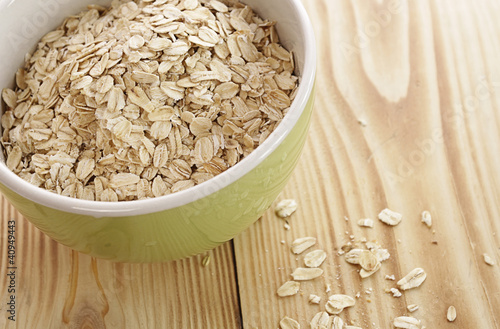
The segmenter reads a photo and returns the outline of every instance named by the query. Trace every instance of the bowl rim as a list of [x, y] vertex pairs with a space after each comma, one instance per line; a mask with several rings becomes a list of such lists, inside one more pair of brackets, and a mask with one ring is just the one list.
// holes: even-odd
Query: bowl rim
[[69, 213], [91, 216], [96, 218], [103, 217], [122, 217], [143, 215], [167, 210], [183, 206], [203, 198], [222, 189], [235, 182], [260, 164], [284, 141], [303, 113], [312, 94], [315, 79], [317, 60], [316, 47], [314, 33], [311, 22], [303, 5], [299, 0], [289, 0], [299, 19], [298, 25], [305, 39], [305, 46], [304, 67], [301, 73], [300, 82], [296, 96], [283, 120], [264, 142], [241, 161], [224, 172], [200, 184], [182, 191], [159, 197], [141, 200], [108, 202], [83, 200], [60, 195], [35, 186], [24, 180], [7, 168], [4, 162], [0, 160], [0, 183], [20, 196], [40, 205]]

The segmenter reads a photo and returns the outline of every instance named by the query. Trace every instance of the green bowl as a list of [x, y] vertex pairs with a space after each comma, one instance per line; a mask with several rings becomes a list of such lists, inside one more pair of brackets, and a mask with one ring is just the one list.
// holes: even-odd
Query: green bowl
[[[122, 262], [156, 262], [172, 260], [190, 256], [209, 250], [231, 239], [252, 224], [267, 210], [283, 188], [297, 163], [307, 135], [313, 103], [313, 95], [316, 64], [315, 42], [311, 24], [304, 9], [299, 0], [244, 0], [263, 17], [277, 21], [277, 29], [282, 43], [294, 53], [300, 78], [299, 90], [287, 115], [267, 140], [246, 158], [225, 172], [201, 184], [186, 190], [154, 199], [120, 202], [100, 202], [74, 199], [55, 194], [29, 184], [13, 173], [0, 160], [0, 190], [19, 212], [37, 227], [53, 239], [71, 248], [95, 257]], [[110, 1], [82, 1], [52, 0], [33, 4], [28, 0], [0, 0], [0, 30], [4, 31], [0, 37], [2, 63], [0, 67], [0, 87], [9, 87], [15, 72], [22, 64], [24, 56], [45, 33], [54, 28], [67, 16], [84, 9], [88, 3], [108, 4]]]

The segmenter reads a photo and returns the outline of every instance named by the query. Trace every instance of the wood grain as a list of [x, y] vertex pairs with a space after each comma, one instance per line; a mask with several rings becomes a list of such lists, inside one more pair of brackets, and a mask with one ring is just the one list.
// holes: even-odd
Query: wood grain
[[[51, 241], [20, 216], [4, 199], [0, 199], [1, 215], [0, 278], [0, 328], [228, 328], [276, 328], [284, 315], [296, 318], [305, 329], [314, 314], [323, 309], [327, 296], [333, 293], [360, 294], [355, 307], [345, 310], [340, 317], [365, 329], [390, 328], [394, 317], [408, 314], [407, 305], [418, 304], [421, 308], [413, 314], [428, 328], [500, 328], [500, 120], [500, 3], [488, 0], [401, 1], [397, 0], [310, 0], [304, 2], [315, 28], [319, 55], [316, 104], [310, 134], [300, 163], [279, 199], [292, 198], [298, 201], [299, 209], [289, 220], [292, 229], [287, 231], [271, 209], [254, 225], [234, 240], [211, 252], [211, 264], [201, 267], [202, 256], [166, 264], [117, 264], [90, 258]], [[313, 236], [328, 254], [322, 278], [302, 283], [299, 295], [285, 298], [277, 298], [276, 289], [289, 279], [293, 269], [303, 265], [303, 256], [290, 253], [290, 244], [296, 237]], [[391, 257], [373, 277], [361, 280], [356, 267], [346, 263], [337, 251], [353, 239], [375, 240], [391, 252]], [[7, 222], [14, 218], [17, 228], [17, 319], [15, 323], [6, 320], [7, 284], [6, 252]], [[423, 267], [429, 276], [421, 287], [405, 292], [400, 299], [384, 292], [396, 282], [383, 279], [386, 274], [399, 279], [415, 267]], [[395, 227], [386, 226], [375, 218], [385, 206], [404, 214], [403, 222]], [[429, 229], [419, 221], [422, 210], [430, 210], [434, 225]], [[454, 324], [446, 321], [446, 309], [454, 304], [458, 315]], [[374, 229], [361, 228], [355, 223], [361, 218], [375, 219]], [[309, 305], [307, 299], [311, 292], [322, 297], [321, 305]], [[497, 264], [489, 267], [483, 260], [483, 253], [489, 254]], [[331, 285], [331, 293], [325, 293], [326, 285]]]
[[[500, 271], [498, 265], [491, 267], [484, 263], [482, 253], [489, 253], [499, 264], [500, 192], [499, 171], [500, 77], [498, 64], [500, 31], [496, 17], [499, 13], [498, 5], [490, 1], [427, 1], [401, 2], [401, 6], [393, 8], [395, 1], [304, 1], [315, 24], [319, 53], [317, 102], [309, 139], [297, 171], [280, 198], [295, 198], [301, 207], [290, 219], [291, 231], [284, 231], [282, 222], [270, 212], [259, 222], [234, 240], [244, 328], [273, 328], [285, 314], [295, 318], [305, 327], [326, 301], [325, 284], [332, 284], [332, 293], [361, 294], [355, 307], [342, 312], [342, 318], [366, 328], [390, 328], [393, 317], [407, 314], [407, 304], [418, 304], [421, 308], [413, 314], [429, 328], [499, 328]], [[276, 290], [303, 261], [289, 252], [290, 241], [303, 236], [318, 237], [318, 247], [328, 251], [324, 277], [302, 285], [300, 295], [281, 299], [275, 296]], [[335, 253], [351, 236], [376, 240], [390, 251], [391, 257], [373, 277], [361, 281], [354, 266], [348, 264]], [[399, 299], [383, 292], [396, 284], [383, 278], [388, 273], [400, 278], [415, 267], [423, 267], [429, 276], [420, 288], [405, 292]], [[385, 206], [404, 214], [403, 223], [393, 228], [377, 222], [373, 229], [361, 229], [356, 224], [357, 219], [376, 216]], [[422, 210], [429, 210], [435, 220], [431, 230], [419, 222]], [[451, 304], [456, 307], [458, 315], [453, 325], [446, 321], [446, 310]], [[318, 306], [306, 305], [309, 293], [319, 294], [324, 302]], [[247, 257], [250, 249], [254, 250], [254, 257]], [[365, 293], [371, 287], [374, 293]], [[365, 128], [358, 120], [366, 122]]]
[[[123, 264], [95, 259], [73, 251], [52, 241], [19, 215], [2, 197], [0, 201], [2, 208], [2, 225], [0, 229], [2, 240], [2, 251], [0, 255], [0, 288], [2, 299], [0, 328], [84, 328], [88, 329], [121, 328], [240, 328], [240, 320], [231, 242], [208, 253], [212, 260], [206, 268], [201, 265], [202, 255], [188, 259], [164, 264]], [[17, 322], [6, 320], [5, 306], [8, 296], [6, 285], [6, 249], [7, 219], [15, 220], [17, 228], [16, 277]]]

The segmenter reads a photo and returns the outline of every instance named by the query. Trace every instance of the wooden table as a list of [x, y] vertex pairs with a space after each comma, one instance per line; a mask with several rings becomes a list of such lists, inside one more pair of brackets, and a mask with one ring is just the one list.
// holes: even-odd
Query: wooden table
[[[207, 267], [200, 265], [204, 255], [166, 264], [119, 264], [93, 259], [57, 244], [42, 234], [23, 218], [3, 199], [1, 205], [1, 241], [0, 264], [1, 328], [250, 328], [275, 329], [283, 316], [295, 317], [305, 329], [313, 315], [322, 309], [327, 296], [325, 285], [331, 284], [331, 293], [360, 294], [355, 306], [343, 312], [340, 317], [363, 328], [390, 328], [394, 317], [407, 314], [406, 305], [417, 304], [421, 307], [413, 314], [428, 328], [500, 328], [500, 101], [500, 3], [492, 0], [425, 0], [402, 2], [395, 0], [303, 0], [315, 27], [319, 54], [316, 104], [309, 138], [300, 162], [291, 180], [279, 199], [292, 198], [298, 201], [300, 209], [289, 219], [291, 230], [286, 231], [271, 209], [254, 225], [232, 241], [208, 253], [212, 259]], [[299, 295], [278, 299], [276, 290], [302, 262], [302, 256], [294, 256], [288, 248], [293, 239], [312, 235], [328, 254], [322, 277], [303, 284]], [[346, 263], [338, 253], [340, 247], [350, 241], [351, 235], [356, 239], [376, 240], [392, 254], [378, 273], [361, 281], [356, 267]], [[17, 229], [16, 322], [6, 321], [7, 284], [7, 220], [15, 220]], [[384, 279], [385, 275], [403, 276], [415, 267], [426, 269], [427, 280], [418, 288], [404, 292], [402, 297], [394, 298], [384, 290], [395, 286], [395, 282]], [[385, 206], [402, 213], [403, 220], [397, 227], [389, 227], [375, 218]], [[419, 221], [422, 210], [429, 210], [434, 221], [430, 229]], [[454, 304], [458, 315], [454, 323], [446, 321], [446, 309]], [[374, 228], [361, 228], [356, 223], [361, 218], [375, 219]], [[312, 292], [322, 297], [321, 305], [310, 305], [307, 300]], [[489, 266], [483, 260], [483, 253], [489, 254], [497, 265]]]

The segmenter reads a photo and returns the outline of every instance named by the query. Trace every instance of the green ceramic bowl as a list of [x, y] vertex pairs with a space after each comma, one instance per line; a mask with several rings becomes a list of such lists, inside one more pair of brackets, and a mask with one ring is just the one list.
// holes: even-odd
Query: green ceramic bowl
[[[296, 165], [306, 138], [313, 102], [313, 93], [316, 65], [316, 53], [313, 31], [305, 10], [299, 0], [244, 0], [263, 17], [278, 21], [277, 28], [282, 44], [294, 52], [301, 81], [297, 96], [284, 120], [263, 144], [241, 162], [213, 179], [184, 191], [153, 199], [111, 203], [79, 200], [61, 196], [31, 185], [12, 173], [0, 160], [0, 189], [7, 198], [28, 220], [53, 239], [78, 251], [100, 258], [123, 262], [154, 262], [172, 260], [197, 254], [211, 249], [231, 239], [256, 221], [271, 204], [283, 188]], [[109, 4], [109, 1], [83, 0], [78, 1], [62, 0], [0, 0], [0, 59], [0, 88], [12, 86], [14, 73], [22, 65], [24, 57], [44, 34], [58, 26], [64, 17], [82, 10], [90, 3]]]

